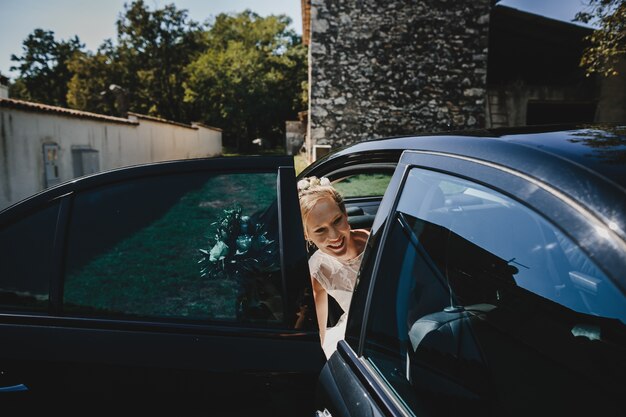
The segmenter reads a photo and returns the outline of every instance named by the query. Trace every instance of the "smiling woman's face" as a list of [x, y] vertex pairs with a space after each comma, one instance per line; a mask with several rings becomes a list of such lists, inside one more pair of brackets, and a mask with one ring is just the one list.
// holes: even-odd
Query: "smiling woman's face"
[[315, 205], [310, 211], [306, 220], [306, 230], [307, 238], [313, 242], [321, 251], [335, 257], [341, 258], [345, 258], [347, 254], [350, 242], [350, 227], [346, 213], [341, 210], [333, 199], [329, 197], [324, 197], [317, 201]]

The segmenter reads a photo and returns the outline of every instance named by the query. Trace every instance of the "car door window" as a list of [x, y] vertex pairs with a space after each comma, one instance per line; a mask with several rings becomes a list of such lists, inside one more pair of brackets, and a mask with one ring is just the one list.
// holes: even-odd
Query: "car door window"
[[374, 169], [370, 167], [360, 167], [368, 170], [365, 172], [342, 172], [334, 175], [332, 181], [333, 185], [343, 197], [348, 217], [348, 221], [353, 229], [370, 229], [375, 218], [381, 198], [384, 194], [391, 179], [393, 169], [387, 168]]
[[279, 323], [283, 318], [283, 308], [276, 200], [277, 173], [260, 173], [217, 175], [202, 173], [186, 173], [143, 178], [98, 188], [80, 194], [75, 197], [70, 227], [63, 304], [64, 310], [73, 314], [146, 317], [150, 318], [208, 320], [213, 321]]
[[373, 172], [369, 173], [361, 173], [340, 178], [340, 179], [333, 181], [333, 185], [344, 198], [361, 197], [380, 196], [384, 195], [386, 189], [392, 176], [392, 172], [383, 172], [377, 173]]
[[0, 262], [0, 305], [3, 310], [28, 310], [40, 311], [48, 309], [50, 280], [54, 272], [53, 261], [53, 249], [59, 206], [57, 202], [25, 217], [0, 229], [0, 251], [2, 258]]
[[[626, 316], [624, 296], [581, 249], [565, 233], [525, 206], [501, 193], [470, 181], [414, 167], [407, 177], [385, 242], [374, 288], [363, 354], [402, 403], [417, 415], [493, 414], [504, 415], [531, 414], [539, 402], [551, 414], [566, 414], [570, 412], [609, 413], [619, 405], [619, 394], [626, 388], [620, 376], [626, 372], [626, 364], [623, 360]], [[590, 399], [584, 405], [575, 399]]]

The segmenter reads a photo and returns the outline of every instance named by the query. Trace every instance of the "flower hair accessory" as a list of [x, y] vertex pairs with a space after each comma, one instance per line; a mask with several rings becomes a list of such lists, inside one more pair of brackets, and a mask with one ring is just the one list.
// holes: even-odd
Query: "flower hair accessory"
[[297, 188], [299, 193], [301, 192], [317, 186], [330, 186], [331, 184], [330, 180], [326, 177], [319, 178], [312, 176], [313, 177], [308, 177], [301, 180], [297, 182]]

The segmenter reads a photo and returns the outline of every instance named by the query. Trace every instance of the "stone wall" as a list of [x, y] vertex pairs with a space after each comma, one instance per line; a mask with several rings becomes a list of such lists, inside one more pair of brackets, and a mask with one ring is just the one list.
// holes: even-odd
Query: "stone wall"
[[335, 148], [365, 139], [430, 131], [483, 127], [485, 122], [485, 102], [490, 0], [390, 0], [383, 2], [372, 0], [311, 0], [311, 35], [309, 49], [310, 87], [309, 113], [310, 119], [307, 146], [309, 150], [316, 144], [329, 144]]

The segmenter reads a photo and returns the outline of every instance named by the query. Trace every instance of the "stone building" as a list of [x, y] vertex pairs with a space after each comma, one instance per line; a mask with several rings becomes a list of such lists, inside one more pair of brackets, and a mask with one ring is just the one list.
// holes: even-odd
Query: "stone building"
[[603, 79], [585, 76], [578, 64], [583, 50], [584, 39], [592, 30], [581, 26], [546, 18], [499, 5], [493, 0], [393, 0], [382, 2], [371, 0], [302, 0], [303, 40], [309, 47], [309, 106], [305, 145], [310, 162], [332, 149], [366, 139], [423, 132], [580, 121], [626, 121], [626, 91], [623, 78]]
[[317, 158], [317, 149], [324, 149], [329, 145], [333, 148], [371, 138], [415, 133], [420, 131], [456, 129], [484, 126], [490, 0], [419, 0], [405, 1], [393, 0], [382, 2], [374, 0], [311, 0], [309, 12], [303, 12], [303, 16], [310, 16], [309, 62], [310, 70], [309, 124], [307, 134], [307, 146], [312, 160]]
[[593, 29], [524, 12], [509, 7], [497, 6], [491, 11], [487, 87], [486, 127], [492, 127], [549, 124], [553, 123], [626, 121], [626, 91], [623, 77], [586, 76], [579, 64], [585, 45], [585, 37], [592, 33]]

